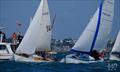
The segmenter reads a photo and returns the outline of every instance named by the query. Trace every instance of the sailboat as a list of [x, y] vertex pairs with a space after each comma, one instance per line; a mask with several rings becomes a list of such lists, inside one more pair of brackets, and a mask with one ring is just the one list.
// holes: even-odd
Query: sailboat
[[99, 51], [103, 49], [104, 49], [108, 39], [109, 34], [111, 30], [113, 20], [114, 12], [114, 0], [106, 0], [102, 1], [102, 2], [93, 16], [90, 20], [90, 21], [81, 35], [78, 40], [75, 44], [71, 50], [72, 54], [67, 55], [66, 57], [61, 60], [61, 62], [72, 63], [87, 63], [96, 62], [101, 61], [99, 62], [103, 61], [103, 59], [99, 60], [96, 61], [95, 58], [94, 59], [91, 55], [93, 51]]
[[119, 30], [116, 40], [111, 52], [110, 56], [110, 60], [115, 60], [120, 61], [120, 30]]
[[43, 60], [42, 61], [41, 56], [36, 55], [35, 52], [36, 51], [49, 51], [51, 50], [50, 46], [51, 42], [51, 35], [52, 31], [51, 26], [50, 15], [49, 11], [48, 4], [47, 0], [41, 0], [40, 4], [33, 18], [30, 23], [29, 27], [22, 41], [16, 51], [15, 56], [14, 54], [15, 61], [19, 61], [34, 62], [51, 62], [52, 60], [51, 61]]

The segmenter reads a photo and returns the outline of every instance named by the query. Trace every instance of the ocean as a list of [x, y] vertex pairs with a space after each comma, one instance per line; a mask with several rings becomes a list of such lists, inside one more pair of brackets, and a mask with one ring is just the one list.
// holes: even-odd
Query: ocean
[[0, 72], [120, 72], [120, 62], [115, 61], [101, 62], [97, 63], [85, 64], [79, 63], [81, 64], [69, 64], [57, 62], [45, 63], [37, 63], [27, 62], [23, 62], [7, 61], [0, 61]]

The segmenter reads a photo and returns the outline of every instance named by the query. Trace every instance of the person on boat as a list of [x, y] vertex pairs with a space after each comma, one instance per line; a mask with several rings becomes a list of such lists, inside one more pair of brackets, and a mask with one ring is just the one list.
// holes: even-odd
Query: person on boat
[[6, 36], [4, 32], [2, 31], [0, 31], [0, 42], [5, 42], [6, 38]]
[[49, 54], [45, 52], [44, 60], [51, 61], [53, 60], [51, 59]]
[[45, 55], [46, 55], [45, 51], [41, 51], [41, 55], [45, 60]]
[[1, 30], [0, 32], [0, 42], [2, 42], [3, 38], [3, 34]]
[[35, 51], [35, 54], [41, 57], [42, 57], [43, 60], [50, 61], [57, 61], [57, 59], [52, 57], [48, 52], [44, 51]]
[[4, 32], [3, 33], [3, 42], [7, 41], [6, 40], [6, 36]]
[[35, 51], [35, 54], [42, 57], [44, 61], [45, 59], [46, 61], [46, 52], [44, 51]]
[[18, 42], [21, 43], [21, 42], [23, 38], [24, 37], [20, 34], [18, 34]]
[[100, 60], [99, 56], [100, 56], [99, 52], [97, 50], [93, 50], [93, 52], [92, 50], [90, 54], [93, 58], [94, 57], [95, 60]]
[[13, 44], [16, 45], [17, 43], [17, 34], [15, 32], [12, 34]]
[[43, 59], [48, 61], [52, 61], [51, 56], [50, 58], [50, 54], [45, 51], [42, 51], [42, 55]]
[[94, 51], [91, 51], [90, 56], [91, 56], [96, 60], [100, 60], [104, 58], [104, 53], [106, 52], [102, 51], [101, 53], [96, 50], [92, 50]]

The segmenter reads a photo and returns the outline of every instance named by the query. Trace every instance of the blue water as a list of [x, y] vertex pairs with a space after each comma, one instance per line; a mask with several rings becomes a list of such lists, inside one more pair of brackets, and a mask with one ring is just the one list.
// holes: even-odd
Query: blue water
[[[57, 62], [45, 63], [37, 63], [23, 62], [7, 61], [0, 61], [0, 72], [120, 72], [120, 62], [116, 61], [98, 62], [100, 63], [83, 64], [69, 64]], [[65, 54], [58, 53], [56, 56], [59, 60], [65, 56]]]
[[48, 63], [33, 63], [23, 62], [7, 61], [0, 61], [0, 72], [120, 72], [120, 62], [115, 61], [105, 62], [98, 63], [86, 64], [68, 64], [56, 62]]

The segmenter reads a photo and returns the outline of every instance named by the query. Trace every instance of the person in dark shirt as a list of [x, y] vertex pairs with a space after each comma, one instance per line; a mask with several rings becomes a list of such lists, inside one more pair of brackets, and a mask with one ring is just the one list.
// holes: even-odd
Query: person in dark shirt
[[18, 40], [20, 44], [22, 40], [23, 38], [23, 36], [22, 35], [18, 35]]
[[17, 42], [17, 34], [15, 32], [12, 34], [13, 44], [15, 44], [16, 46]]
[[94, 57], [95, 60], [100, 60], [100, 53], [98, 51], [94, 50], [92, 52], [91, 50], [90, 56]]
[[6, 38], [6, 36], [4, 32], [2, 31], [0, 31], [0, 40], [1, 42], [5, 42]]

